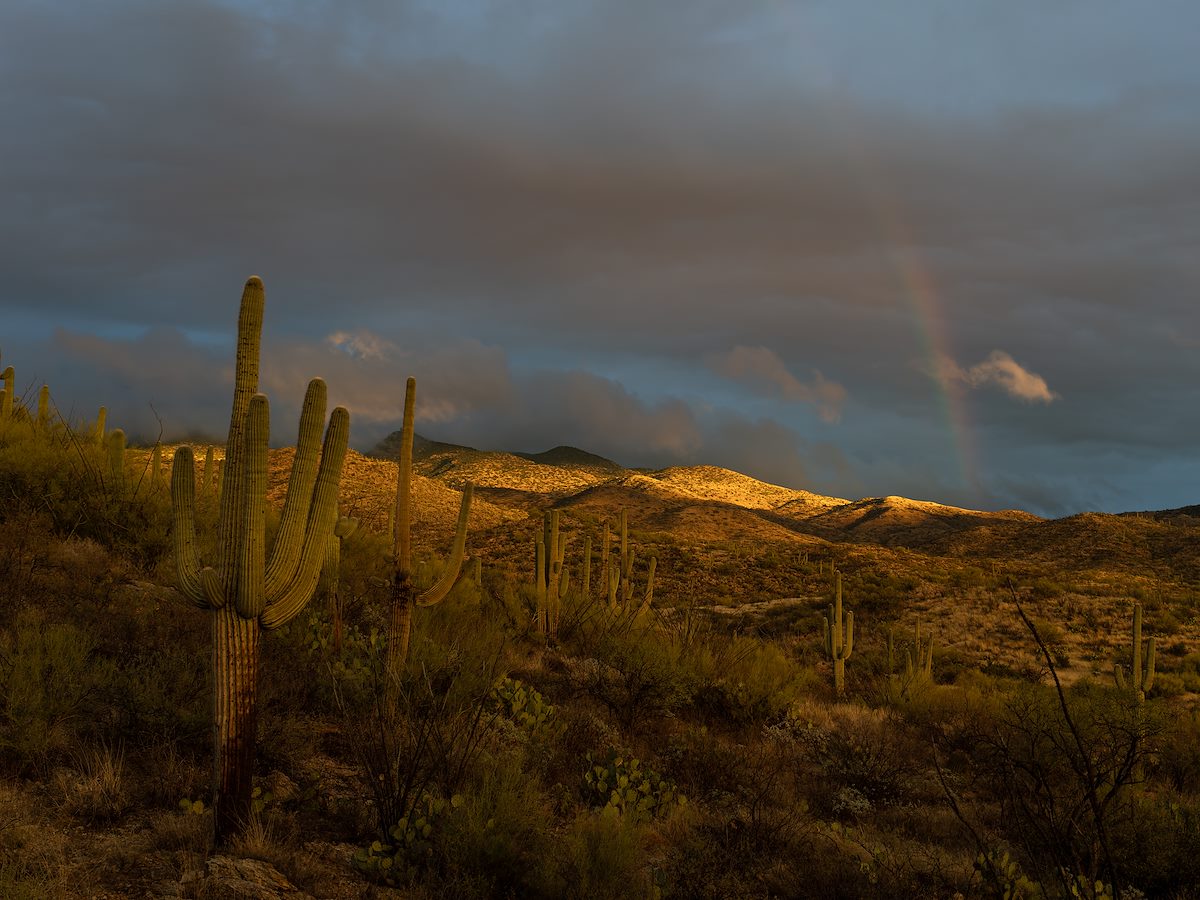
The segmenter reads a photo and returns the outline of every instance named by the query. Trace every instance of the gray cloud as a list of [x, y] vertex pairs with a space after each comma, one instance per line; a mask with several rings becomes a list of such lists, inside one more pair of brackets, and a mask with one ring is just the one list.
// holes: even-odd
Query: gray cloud
[[812, 382], [803, 383], [791, 373], [781, 359], [769, 348], [738, 345], [726, 353], [709, 356], [708, 365], [717, 373], [733, 380], [743, 382], [753, 390], [779, 396], [788, 401], [814, 404], [826, 422], [837, 422], [841, 416], [841, 408], [846, 396], [845, 387], [827, 380], [818, 371], [814, 371]]

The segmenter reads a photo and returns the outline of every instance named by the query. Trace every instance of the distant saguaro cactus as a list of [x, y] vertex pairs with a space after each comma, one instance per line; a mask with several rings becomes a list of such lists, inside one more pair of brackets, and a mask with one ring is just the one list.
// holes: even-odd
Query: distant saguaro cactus
[[932, 632], [929, 636], [927, 642], [922, 640], [920, 620], [918, 620], [915, 627], [914, 646], [905, 653], [905, 671], [904, 690], [906, 694], [933, 682], [932, 669], [934, 642]]
[[824, 638], [825, 650], [833, 662], [835, 692], [839, 697], [845, 693], [845, 661], [850, 658], [853, 648], [853, 611], [846, 611], [844, 629], [843, 625], [842, 594], [842, 577], [841, 572], [834, 570], [834, 603], [829, 607], [828, 614], [824, 618]]
[[15, 372], [13, 366], [10, 365], [5, 368], [0, 376], [3, 380], [4, 384], [4, 389], [2, 398], [0, 398], [0, 418], [7, 419], [12, 418], [15, 393]]
[[640, 615], [649, 609], [653, 601], [654, 580], [657, 563], [656, 557], [651, 557], [648, 564], [646, 589], [641, 601], [635, 611], [632, 602], [635, 596], [634, 575], [636, 552], [629, 544], [627, 511], [622, 509], [618, 517], [619, 545], [615, 558], [610, 559], [609, 549], [610, 539], [610, 530], [607, 519], [604, 524], [601, 551], [601, 565], [604, 571], [605, 592], [610, 609], [614, 611], [618, 609]]
[[50, 390], [48, 385], [43, 384], [38, 394], [37, 426], [40, 430], [48, 427], [50, 420]]
[[1144, 702], [1146, 695], [1151, 689], [1155, 674], [1155, 637], [1149, 637], [1146, 642], [1146, 660], [1144, 669], [1142, 662], [1142, 616], [1143, 610], [1141, 604], [1137, 602], [1134, 606], [1133, 615], [1132, 654], [1132, 668], [1127, 678], [1124, 668], [1119, 664], [1114, 665], [1114, 677], [1118, 689], [1129, 694], [1140, 704]]
[[388, 709], [393, 708], [394, 695], [408, 652], [414, 607], [435, 605], [446, 598], [459, 575], [464, 555], [468, 520], [474, 485], [468, 482], [464, 487], [452, 550], [439, 580], [419, 595], [414, 585], [411, 554], [411, 491], [416, 379], [410, 377], [407, 381], [398, 463], [397, 482], [393, 521], [393, 571], [390, 588], [390, 617], [388, 633], [387, 665], [389, 698]]
[[565, 563], [565, 537], [560, 530], [560, 514], [558, 510], [547, 510], [543, 516], [543, 533], [541, 541], [536, 542], [535, 549], [536, 570], [535, 575], [535, 585], [537, 602], [536, 617], [536, 628], [539, 635], [556, 636], [561, 612], [561, 601], [566, 592], [569, 575]]
[[107, 410], [105, 406], [100, 406], [98, 412], [93, 434], [96, 445], [103, 446], [106, 438], [106, 422]]
[[126, 439], [122, 429], [115, 429], [109, 435], [107, 440], [109, 468], [114, 494], [119, 496], [124, 494], [126, 485], [125, 460]]
[[241, 830], [250, 819], [254, 754], [260, 632], [280, 627], [299, 613], [315, 593], [329, 536], [334, 527], [339, 480], [347, 447], [349, 415], [341, 406], [333, 411], [321, 446], [321, 432], [325, 417], [326, 389], [320, 378], [310, 381], [301, 414], [299, 436], [279, 527], [268, 557], [265, 532], [269, 419], [268, 399], [258, 392], [259, 356], [265, 297], [262, 282], [254, 276], [244, 285], [239, 316], [234, 394], [226, 452], [227, 465], [219, 503], [216, 566], [201, 566], [196, 539], [194, 456], [191, 447], [182, 447], [175, 453], [172, 477], [173, 532], [179, 585], [183, 594], [194, 604], [211, 612], [213, 637], [214, 723], [214, 824], [218, 843]]
[[343, 648], [343, 631], [344, 601], [340, 589], [340, 567], [342, 543], [357, 530], [359, 522], [357, 518], [340, 517], [335, 524], [333, 531], [328, 541], [323, 571], [333, 630], [333, 647], [335, 653], [340, 654]]

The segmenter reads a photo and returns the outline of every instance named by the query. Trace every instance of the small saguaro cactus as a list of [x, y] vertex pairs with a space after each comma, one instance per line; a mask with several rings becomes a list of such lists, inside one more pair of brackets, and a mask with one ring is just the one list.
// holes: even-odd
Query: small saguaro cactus
[[357, 518], [340, 517], [336, 522], [328, 543], [322, 572], [329, 604], [333, 633], [333, 647], [335, 653], [341, 654], [343, 646], [343, 628], [344, 602], [340, 589], [340, 562], [343, 541], [351, 536], [357, 529], [359, 522]]
[[440, 578], [430, 588], [418, 594], [414, 583], [411, 553], [411, 513], [412, 453], [414, 432], [415, 378], [407, 379], [398, 464], [397, 483], [393, 520], [393, 570], [390, 587], [390, 614], [387, 656], [387, 708], [394, 711], [397, 690], [410, 643], [412, 618], [415, 607], [435, 606], [446, 598], [458, 577], [464, 557], [468, 521], [474, 485], [469, 482], [464, 486], [453, 546]]
[[829, 607], [828, 614], [823, 618], [825, 650], [833, 662], [835, 692], [839, 697], [845, 693], [845, 661], [850, 658], [853, 648], [853, 611], [846, 611], [844, 627], [843, 626], [842, 593], [842, 579], [841, 572], [834, 570], [834, 603]]
[[916, 624], [913, 648], [906, 650], [905, 661], [905, 690], [909, 691], [920, 686], [932, 684], [932, 668], [934, 641], [931, 633], [926, 643], [922, 638], [920, 620]]
[[1133, 620], [1132, 670], [1127, 675], [1122, 665], [1118, 664], [1114, 665], [1114, 674], [1116, 685], [1120, 691], [1129, 693], [1139, 704], [1144, 702], [1147, 693], [1151, 690], [1155, 673], [1155, 637], [1149, 637], [1146, 642], [1145, 668], [1142, 663], [1142, 605], [1138, 603], [1134, 605]]
[[100, 406], [94, 428], [93, 435], [96, 446], [103, 446], [106, 438], [106, 422], [107, 410], [105, 406]]
[[[603, 576], [603, 590], [605, 596], [611, 598], [612, 594], [610, 588], [612, 579], [610, 574], [609, 561], [611, 539], [610, 524], [607, 518], [604, 519], [602, 529], [600, 565]], [[610, 603], [613, 602], [610, 598]]]
[[2, 398], [0, 401], [0, 416], [4, 419], [11, 419], [13, 412], [13, 408], [15, 393], [15, 373], [14, 368], [10, 365], [5, 368], [0, 376], [3, 380], [4, 384], [4, 390]]
[[126, 484], [125, 459], [126, 439], [122, 429], [115, 429], [109, 435], [107, 441], [109, 469], [114, 493], [120, 495], [124, 493]]
[[585, 602], [590, 601], [591, 585], [592, 549], [592, 539], [590, 535], [584, 537], [582, 571], [581, 596]]
[[156, 442], [151, 453], [150, 464], [151, 486], [156, 491], [163, 486], [162, 453], [161, 443]]
[[260, 635], [265, 630], [274, 630], [294, 618], [313, 597], [337, 513], [338, 484], [347, 447], [349, 415], [343, 407], [332, 410], [322, 446], [321, 433], [325, 418], [326, 388], [320, 378], [310, 381], [302, 409], [297, 446], [278, 530], [268, 556], [266, 534], [269, 410], [267, 397], [257, 392], [264, 297], [263, 283], [255, 276], [245, 283], [239, 314], [234, 394], [226, 452], [226, 474], [220, 495], [215, 566], [202, 566], [197, 549], [194, 458], [192, 448], [184, 445], [175, 454], [171, 481], [174, 543], [180, 590], [191, 602], [211, 613], [213, 641], [214, 825], [218, 844], [245, 827], [251, 816]]
[[37, 421], [37, 428], [42, 429], [48, 427], [50, 420], [50, 390], [48, 385], [43, 384], [39, 392], [38, 400]]

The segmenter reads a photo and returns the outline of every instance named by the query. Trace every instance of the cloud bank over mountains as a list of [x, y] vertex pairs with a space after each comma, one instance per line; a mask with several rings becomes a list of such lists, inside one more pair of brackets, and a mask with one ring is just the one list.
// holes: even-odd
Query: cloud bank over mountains
[[[105, 402], [122, 423], [221, 432], [238, 290], [246, 275], [260, 273], [268, 288], [266, 388], [280, 410], [318, 373], [352, 407], [358, 446], [398, 421], [404, 376], [417, 375], [430, 437], [530, 451], [571, 442], [635, 466], [706, 461], [838, 496], [903, 494], [954, 503], [1050, 512], [1177, 505], [1180, 484], [1200, 484], [1200, 425], [1178, 411], [1197, 408], [1200, 363], [1188, 342], [1199, 336], [1200, 125], [1191, 111], [1200, 80], [1189, 38], [1200, 24], [1194, 4], [1039, 4], [699, 2], [646, 4], [587, 0], [363, 4], [121, 0], [83, 6], [20, 0], [0, 6], [0, 189], [0, 278], [5, 360], [83, 410]], [[961, 397], [962, 416], [947, 419], [946, 390]], [[970, 431], [970, 479], [960, 430]]]

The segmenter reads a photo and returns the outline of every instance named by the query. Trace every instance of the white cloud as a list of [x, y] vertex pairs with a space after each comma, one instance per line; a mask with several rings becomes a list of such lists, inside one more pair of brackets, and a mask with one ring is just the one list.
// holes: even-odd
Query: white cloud
[[395, 344], [365, 329], [361, 329], [353, 333], [342, 331], [334, 332], [326, 337], [326, 342], [331, 346], [340, 350], [353, 357], [366, 360], [372, 359], [383, 360], [395, 349]]
[[990, 384], [998, 387], [1011, 396], [1026, 402], [1050, 403], [1061, 396], [1050, 390], [1043, 377], [1026, 369], [1009, 354], [1000, 350], [994, 350], [987, 359], [967, 369], [962, 368], [949, 357], [943, 356], [936, 360], [933, 373], [940, 381], [962, 383], [974, 388]]

